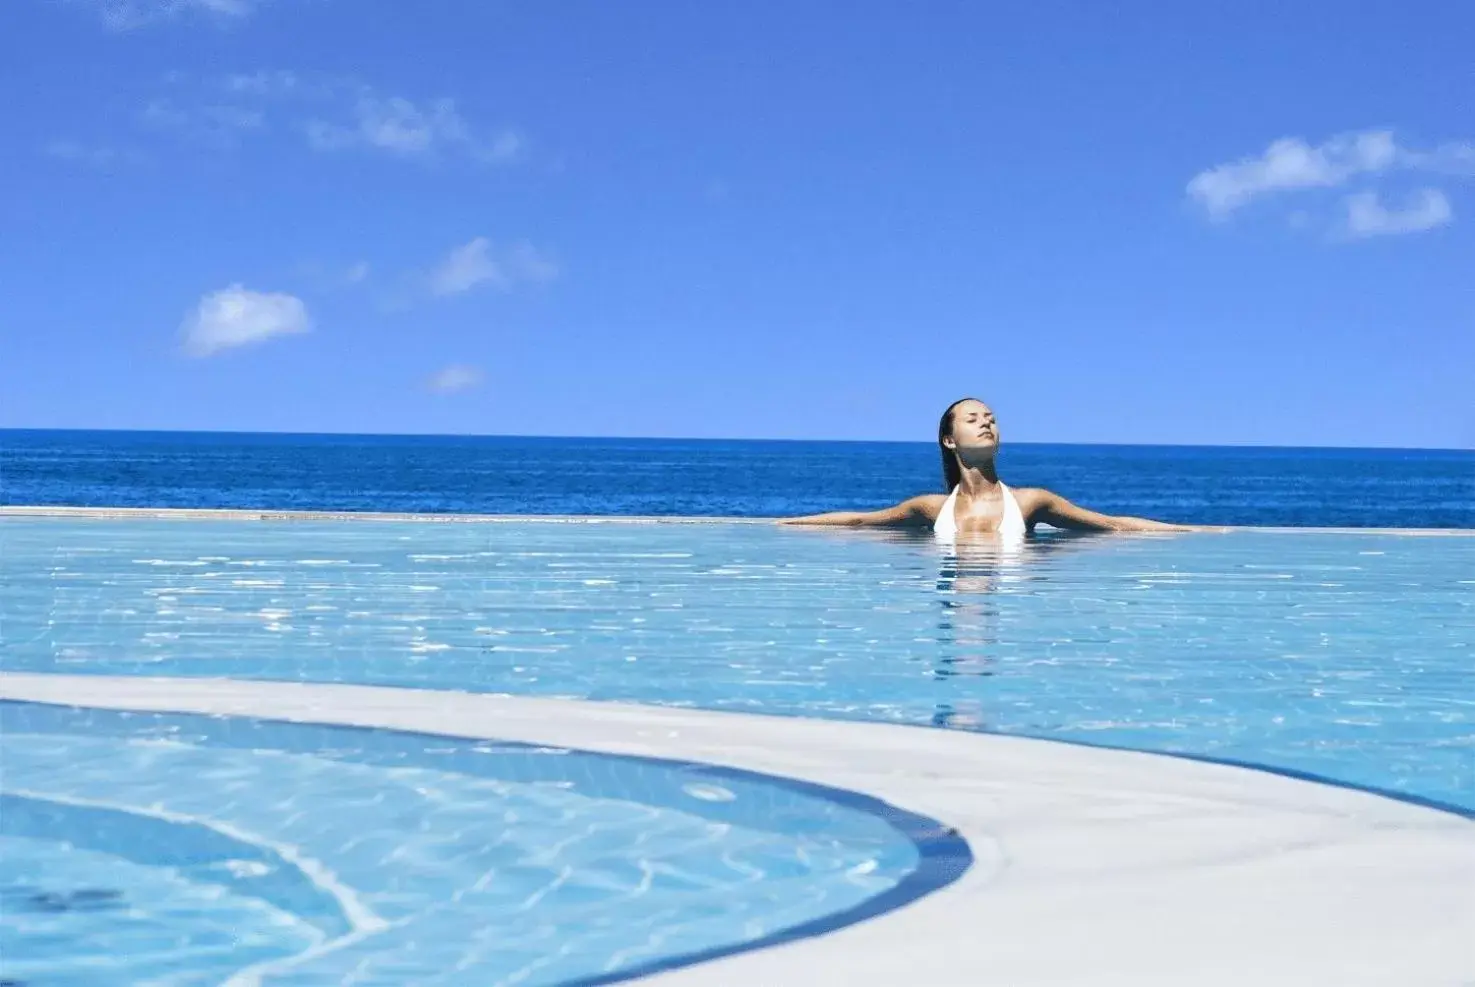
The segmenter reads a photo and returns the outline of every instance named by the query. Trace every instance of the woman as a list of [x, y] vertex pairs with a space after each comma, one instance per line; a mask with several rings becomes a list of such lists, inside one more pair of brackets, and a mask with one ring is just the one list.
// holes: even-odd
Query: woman
[[946, 409], [939, 424], [938, 437], [947, 494], [920, 495], [885, 509], [867, 512], [836, 512], [781, 520], [783, 524], [891, 527], [932, 527], [939, 537], [952, 538], [958, 535], [997, 534], [1005, 538], [1021, 538], [1038, 523], [1044, 522], [1058, 528], [1098, 531], [1187, 531], [1204, 529], [1132, 517], [1108, 516], [1085, 509], [1048, 490], [1036, 488], [1009, 489], [999, 479], [994, 465], [999, 446], [999, 433], [993, 411], [978, 399], [964, 398]]

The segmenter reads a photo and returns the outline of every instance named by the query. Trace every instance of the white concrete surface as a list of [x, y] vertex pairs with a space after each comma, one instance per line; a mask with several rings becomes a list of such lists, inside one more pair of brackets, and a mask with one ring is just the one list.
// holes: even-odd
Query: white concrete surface
[[248, 715], [299, 721], [377, 726], [575, 747], [605, 752], [698, 760], [807, 780], [866, 793], [957, 827], [970, 843], [978, 862], [959, 882], [895, 912], [816, 938], [651, 977], [651, 985], [805, 984], [810, 985], [1248, 985], [1448, 987], [1475, 986], [1475, 821], [1359, 792], [1230, 767], [1030, 740], [897, 726], [769, 717], [625, 705], [350, 686], [0, 673], [0, 697], [110, 708]]

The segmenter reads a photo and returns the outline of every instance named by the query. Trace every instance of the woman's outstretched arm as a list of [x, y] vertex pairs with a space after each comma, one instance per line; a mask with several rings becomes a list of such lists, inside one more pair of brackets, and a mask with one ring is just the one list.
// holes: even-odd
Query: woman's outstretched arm
[[1174, 524], [1134, 517], [1105, 515], [1076, 505], [1064, 497], [1044, 489], [1035, 489], [1024, 492], [1029, 505], [1023, 510], [1028, 524], [1043, 522], [1062, 529], [1096, 531], [1184, 531], [1217, 530], [1194, 526]]
[[800, 517], [780, 519], [779, 524], [798, 525], [879, 527], [924, 527], [932, 524], [946, 498], [940, 495], [920, 495], [888, 508], [866, 512], [843, 511]]

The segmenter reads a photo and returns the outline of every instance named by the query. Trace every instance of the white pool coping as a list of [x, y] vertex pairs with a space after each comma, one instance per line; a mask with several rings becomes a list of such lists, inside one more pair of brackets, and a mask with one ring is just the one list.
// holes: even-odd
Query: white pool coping
[[1226, 985], [1465, 987], [1475, 983], [1475, 820], [1367, 793], [1221, 765], [1044, 741], [914, 727], [760, 716], [619, 704], [342, 685], [0, 673], [0, 697], [116, 709], [208, 713], [391, 728], [572, 747], [609, 753], [697, 760], [859, 791], [956, 827], [970, 844], [977, 862], [959, 881], [905, 907], [821, 936], [653, 976], [640, 983], [689, 987], [741, 984], [896, 985]]

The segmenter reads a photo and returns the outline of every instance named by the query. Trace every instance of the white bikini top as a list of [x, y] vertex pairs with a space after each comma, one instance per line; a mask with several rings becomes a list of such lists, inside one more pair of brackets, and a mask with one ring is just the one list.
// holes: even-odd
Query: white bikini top
[[[1025, 538], [1027, 530], [1022, 512], [1012, 492], [1001, 481], [1000, 486], [1003, 499], [1003, 513], [997, 532], [1001, 539], [1010, 541], [1021, 540]], [[956, 508], [958, 489], [956, 486], [948, 496], [934, 524], [934, 534], [938, 539], [953, 540], [957, 535]]]

